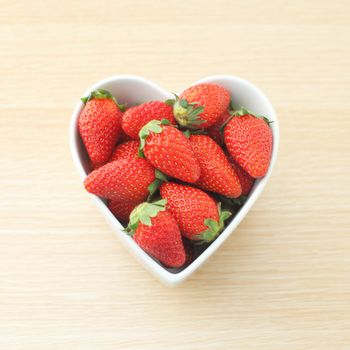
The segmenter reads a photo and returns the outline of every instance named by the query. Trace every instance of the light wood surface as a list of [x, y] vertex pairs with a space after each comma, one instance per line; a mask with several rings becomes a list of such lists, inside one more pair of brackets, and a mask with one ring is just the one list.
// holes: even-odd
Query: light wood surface
[[[0, 182], [0, 348], [6, 350], [199, 349], [328, 349], [337, 350], [350, 348], [350, 143], [350, 14], [350, 1], [183, 1], [90, 1], [0, 1], [0, 157], [1, 161]], [[68, 126], [72, 109], [87, 87], [108, 75], [122, 73], [142, 75], [174, 92], [204, 76], [221, 73], [240, 76], [258, 85], [273, 102], [280, 119], [281, 145], [277, 165], [265, 192], [235, 233], [205, 266], [184, 284], [174, 289], [163, 286], [144, 270], [122, 247], [83, 189], [70, 157], [68, 142]]]

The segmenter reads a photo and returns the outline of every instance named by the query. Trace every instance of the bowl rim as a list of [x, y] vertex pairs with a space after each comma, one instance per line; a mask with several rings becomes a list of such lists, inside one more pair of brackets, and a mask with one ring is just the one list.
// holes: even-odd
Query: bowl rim
[[[266, 175], [258, 181], [246, 202], [226, 228], [210, 246], [205, 250], [189, 265], [181, 271], [177, 273], [173, 273], [167, 270], [146, 253], [135, 243], [131, 237], [122, 232], [123, 227], [110, 211], [102, 199], [94, 195], [88, 193], [93, 199], [107, 221], [122, 240], [140, 261], [159, 279], [167, 285], [174, 286], [182, 282], [195, 272], [223, 243], [233, 232], [250, 210], [262, 192], [270, 177], [276, 161], [278, 152], [280, 135], [278, 119], [275, 111], [270, 101], [260, 89], [250, 82], [241, 78], [235, 76], [222, 74], [220, 75], [214, 75], [203, 78], [191, 84], [190, 86], [200, 83], [223, 81], [229, 83], [233, 81], [240, 84], [244, 85], [258, 94], [268, 108], [269, 112], [268, 116], [273, 122], [271, 126], [273, 137], [273, 145], [270, 165]], [[74, 109], [70, 120], [69, 133], [69, 140], [71, 155], [76, 168], [83, 181], [87, 175], [83, 167], [79, 154], [77, 145], [80, 137], [78, 133], [77, 123], [80, 112], [84, 105], [80, 99]], [[92, 91], [114, 82], [119, 81], [140, 82], [148, 86], [166, 97], [172, 95], [154, 82], [139, 76], [122, 74], [124, 75], [113, 75], [99, 81], [88, 88], [83, 96], [87, 95]]]

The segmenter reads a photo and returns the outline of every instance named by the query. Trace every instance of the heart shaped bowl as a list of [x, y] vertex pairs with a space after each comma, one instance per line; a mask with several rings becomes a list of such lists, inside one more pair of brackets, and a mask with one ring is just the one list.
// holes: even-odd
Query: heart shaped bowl
[[[277, 155], [279, 144], [279, 128], [276, 114], [271, 104], [265, 95], [254, 85], [240, 78], [226, 75], [216, 75], [199, 80], [193, 84], [208, 82], [216, 83], [226, 88], [233, 97], [235, 107], [243, 106], [257, 114], [266, 116], [273, 122], [270, 126], [273, 134], [273, 146], [271, 162], [267, 173], [263, 178], [256, 180], [254, 185], [245, 203], [218, 238], [208, 246], [195, 253], [196, 257], [190, 264], [180, 269], [169, 269], [164, 267], [146, 253], [135, 243], [133, 239], [123, 232], [123, 227], [109, 210], [104, 199], [91, 195], [99, 209], [119, 238], [147, 269], [151, 271], [156, 277], [169, 286], [173, 286], [185, 280], [205, 262], [224, 242], [233, 232], [249, 211], [262, 192], [271, 174]], [[153, 82], [137, 76], [127, 75], [116, 75], [100, 81], [87, 90], [83, 96], [87, 95], [92, 91], [100, 88], [108, 90], [116, 97], [119, 103], [127, 103], [129, 106], [153, 100], [166, 100], [174, 96]], [[78, 116], [85, 105], [79, 100], [72, 114], [69, 133], [70, 147], [74, 163], [83, 181], [87, 175], [88, 171], [88, 157], [78, 132]]]

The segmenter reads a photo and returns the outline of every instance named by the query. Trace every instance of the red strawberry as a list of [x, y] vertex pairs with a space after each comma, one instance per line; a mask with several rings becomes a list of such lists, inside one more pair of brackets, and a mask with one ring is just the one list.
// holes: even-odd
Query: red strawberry
[[155, 170], [149, 162], [142, 158], [127, 158], [111, 162], [90, 173], [86, 178], [84, 182], [84, 185], [87, 191], [98, 196], [119, 201], [141, 202], [146, 199], [149, 194], [149, 187], [155, 179]]
[[177, 223], [169, 211], [165, 210], [164, 206], [167, 201], [162, 200], [152, 203], [144, 203], [135, 208], [130, 217], [130, 221], [127, 230], [131, 232], [136, 243], [145, 251], [165, 265], [169, 267], [181, 267], [185, 262], [186, 256], [179, 228]]
[[140, 143], [139, 141], [133, 140], [132, 141], [128, 141], [118, 145], [114, 151], [109, 161], [113, 161], [118, 159], [134, 157], [138, 158], [138, 151]]
[[220, 208], [210, 196], [201, 190], [193, 187], [167, 182], [169, 183], [163, 183], [160, 189], [161, 197], [167, 200], [166, 208], [173, 214], [180, 228], [181, 233], [186, 237], [192, 240], [201, 240], [207, 242], [214, 240], [222, 230], [224, 226], [224, 222], [230, 215], [230, 213], [226, 211], [221, 212]]
[[160, 101], [152, 101], [150, 102], [141, 104], [141, 105], [129, 108], [123, 115], [122, 120], [122, 125], [124, 132], [128, 135], [133, 139], [138, 139], [138, 134], [142, 127], [152, 120], [161, 120], [166, 119], [170, 121], [170, 123], [175, 124], [175, 121], [173, 113], [173, 108], [169, 105], [164, 102]]
[[175, 118], [180, 125], [190, 128], [207, 128], [215, 124], [219, 118], [228, 108], [230, 101], [230, 94], [226, 89], [216, 84], [210, 83], [203, 83], [192, 86], [181, 93], [180, 97], [176, 99], [174, 106], [174, 112]]
[[168, 121], [162, 121], [154, 120], [145, 125], [140, 132], [140, 140], [141, 138], [140, 150], [143, 150], [144, 154], [149, 162], [156, 168], [165, 174], [187, 182], [193, 183], [197, 181], [200, 175], [200, 166], [191, 147], [189, 139], [184, 136], [183, 133], [173, 126], [163, 124]]
[[135, 207], [141, 203], [139, 202], [134, 202], [122, 201], [110, 200], [108, 203], [108, 207], [111, 211], [117, 218], [119, 220], [123, 223], [128, 223], [130, 214]]
[[190, 135], [190, 142], [195, 155], [199, 162], [201, 169], [200, 177], [196, 183], [197, 186], [206, 190], [218, 193], [224, 196], [232, 198], [238, 198], [241, 194], [241, 186], [238, 177], [229, 162], [224, 152], [218, 144], [208, 136], [204, 135]]
[[241, 185], [242, 191], [242, 195], [246, 197], [249, 193], [253, 185], [255, 180], [249, 174], [233, 161], [232, 157], [228, 157], [229, 160], [231, 165], [235, 171], [239, 179]]
[[229, 121], [224, 130], [224, 138], [226, 146], [230, 154], [236, 163], [240, 166], [253, 178], [258, 178], [265, 175], [269, 167], [272, 150], [272, 134], [267, 118], [259, 118], [251, 114], [248, 110], [243, 109], [235, 113], [237, 115]]
[[226, 110], [219, 118], [216, 123], [209, 128], [207, 130], [208, 135], [215, 140], [218, 144], [222, 145], [223, 144], [223, 140], [222, 131], [221, 129], [223, 125], [231, 116], [230, 111], [228, 110]]
[[121, 132], [121, 123], [122, 113], [120, 109], [122, 106], [118, 104], [110, 92], [100, 89], [94, 91], [87, 97], [82, 99], [86, 104], [79, 117], [78, 124], [80, 134], [89, 156], [94, 165], [106, 163], [110, 157]]

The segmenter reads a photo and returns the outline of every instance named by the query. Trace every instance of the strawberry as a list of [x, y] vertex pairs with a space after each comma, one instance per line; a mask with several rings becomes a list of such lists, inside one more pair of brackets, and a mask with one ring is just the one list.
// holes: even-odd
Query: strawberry
[[136, 243], [145, 251], [165, 265], [169, 267], [180, 267], [185, 264], [186, 256], [185, 251], [180, 231], [177, 223], [169, 211], [165, 210], [165, 200], [160, 200], [153, 203], [143, 203], [134, 209], [130, 216], [130, 221], [127, 229], [131, 234]]
[[93, 165], [102, 164], [106, 163], [110, 157], [115, 145], [117, 142], [121, 132], [121, 123], [122, 113], [120, 108], [124, 107], [118, 104], [114, 97], [106, 90], [99, 89], [90, 93], [88, 97], [82, 98], [82, 101], [86, 104], [79, 117], [78, 124], [79, 132]]
[[200, 176], [198, 180], [195, 184], [199, 187], [209, 191], [215, 192], [227, 197], [236, 198], [241, 195], [241, 186], [238, 177], [229, 162], [224, 152], [218, 144], [208, 136], [204, 135], [190, 135], [190, 142], [195, 155], [199, 162], [201, 170]]
[[242, 109], [234, 114], [236, 115], [227, 124], [224, 131], [224, 138], [226, 146], [230, 154], [236, 163], [240, 166], [253, 178], [258, 178], [265, 175], [269, 167], [272, 150], [272, 133], [267, 118], [258, 118], [250, 112], [245, 109]]
[[111, 162], [90, 173], [86, 178], [84, 182], [84, 185], [87, 191], [98, 196], [118, 201], [141, 202], [146, 199], [149, 194], [149, 190], [148, 187], [156, 180], [155, 175], [155, 170], [149, 162], [142, 158], [126, 158]]
[[226, 89], [216, 84], [210, 83], [201, 83], [203, 84], [198, 84], [191, 87], [182, 92], [178, 98], [177, 96], [174, 105], [174, 114], [175, 118], [180, 125], [190, 128], [207, 128], [215, 124], [223, 113], [228, 109], [230, 101], [230, 94]]
[[138, 134], [142, 127], [152, 120], [161, 120], [166, 119], [170, 121], [170, 123], [175, 124], [172, 106], [165, 103], [161, 101], [152, 101], [150, 102], [141, 104], [141, 105], [129, 108], [123, 115], [122, 120], [122, 127], [125, 133], [133, 139], [138, 139]]
[[157, 120], [153, 120], [147, 124], [141, 129], [140, 134], [141, 143], [140, 144], [140, 149], [151, 164], [165, 174], [183, 181], [193, 183], [197, 181], [200, 175], [200, 165], [194, 154], [189, 140], [183, 133], [173, 126], [164, 125], [170, 123], [166, 120], [159, 121]]
[[242, 191], [242, 195], [246, 197], [249, 193], [253, 185], [255, 180], [243, 169], [238, 165], [234, 162], [231, 156], [229, 156], [228, 159], [230, 163], [237, 175], [239, 179], [241, 185]]
[[116, 217], [117, 219], [123, 223], [127, 223], [129, 220], [129, 216], [132, 211], [136, 206], [140, 204], [140, 202], [119, 201], [113, 200], [109, 200], [108, 203], [108, 207], [111, 211]]
[[223, 114], [221, 114], [216, 123], [209, 128], [207, 130], [207, 134], [213, 139], [220, 145], [224, 144], [223, 143], [223, 139], [221, 127], [227, 122], [230, 117], [231, 119], [231, 115], [229, 110], [225, 110]]
[[118, 145], [114, 151], [109, 161], [113, 161], [118, 159], [134, 157], [135, 158], [139, 157], [138, 156], [138, 151], [140, 143], [139, 141], [133, 140], [132, 141], [128, 141]]
[[210, 242], [216, 238], [222, 230], [224, 226], [224, 222], [231, 214], [230, 212], [226, 211], [221, 212], [220, 207], [211, 197], [202, 190], [189, 186], [169, 182], [167, 183], [163, 183], [159, 190], [162, 198], [167, 200], [166, 208], [173, 214], [179, 226], [181, 233], [186, 237], [192, 240], [198, 240], [206, 242]]

